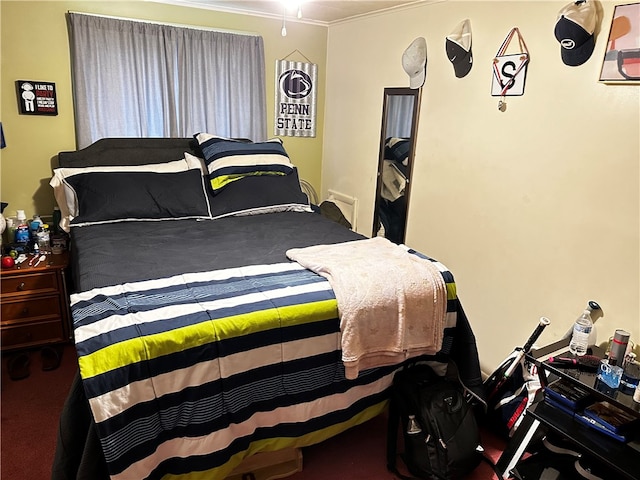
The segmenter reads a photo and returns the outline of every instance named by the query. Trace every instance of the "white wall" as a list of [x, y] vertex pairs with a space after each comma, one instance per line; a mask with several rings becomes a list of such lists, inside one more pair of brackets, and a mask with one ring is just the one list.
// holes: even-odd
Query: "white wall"
[[[427, 77], [423, 92], [408, 220], [407, 244], [444, 262], [455, 275], [460, 297], [477, 336], [483, 370], [490, 372], [516, 345], [522, 345], [542, 315], [553, 321], [538, 343], [542, 344], [561, 338], [590, 298], [600, 302], [605, 316], [597, 322], [601, 341], [620, 328], [628, 329], [636, 343], [640, 343], [640, 116], [639, 85], [604, 85], [597, 82], [615, 2], [600, 2], [600, 24], [595, 51], [589, 61], [578, 67], [565, 67], [560, 58], [560, 47], [553, 34], [557, 13], [567, 2], [519, 1], [449, 1], [420, 6], [394, 13], [347, 22], [329, 28], [322, 192], [332, 189], [359, 198], [359, 231], [370, 236], [384, 87], [409, 85], [400, 61], [403, 51], [415, 37], [425, 36], [428, 47]], [[520, 28], [531, 55], [524, 96], [507, 98], [507, 112], [498, 112], [497, 98], [490, 96], [491, 62], [507, 33], [514, 25]], [[445, 36], [465, 17], [472, 24], [474, 65], [467, 77], [457, 79], [443, 49]]]

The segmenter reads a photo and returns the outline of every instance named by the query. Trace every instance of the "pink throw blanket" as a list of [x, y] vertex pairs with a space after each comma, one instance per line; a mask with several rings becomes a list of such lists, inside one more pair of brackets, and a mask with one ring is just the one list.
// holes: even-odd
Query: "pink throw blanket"
[[341, 325], [342, 358], [348, 379], [357, 378], [360, 370], [376, 367], [396, 364], [408, 358], [424, 354], [434, 354], [441, 348], [445, 323], [447, 297], [445, 284], [440, 272], [431, 262], [408, 252], [406, 247], [394, 244], [381, 236], [369, 239], [335, 244], [291, 249], [286, 252], [287, 256], [304, 267], [328, 279], [336, 295]]

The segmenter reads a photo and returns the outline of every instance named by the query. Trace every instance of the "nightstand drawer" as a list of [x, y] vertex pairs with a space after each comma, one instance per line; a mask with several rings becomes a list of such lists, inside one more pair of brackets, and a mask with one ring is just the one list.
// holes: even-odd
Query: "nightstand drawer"
[[50, 272], [29, 274], [19, 275], [7, 277], [3, 277], [1, 283], [1, 291], [3, 296], [8, 295], [34, 293], [57, 292], [59, 287], [55, 270]]
[[3, 350], [18, 347], [27, 347], [31, 345], [37, 345], [65, 341], [62, 323], [58, 320], [18, 325], [3, 328], [1, 332], [1, 340]]
[[25, 321], [48, 318], [61, 318], [60, 297], [57, 295], [37, 298], [33, 298], [3, 302], [1, 308], [1, 318], [2, 326], [16, 321]]
[[[30, 266], [26, 261], [18, 268], [4, 268], [0, 270], [1, 293], [0, 298], [0, 331], [1, 335], [0, 350], [16, 350], [44, 345], [67, 342], [71, 339], [71, 331], [67, 287], [68, 252], [59, 255], [53, 255], [39, 264]], [[33, 255], [27, 256], [33, 261]]]

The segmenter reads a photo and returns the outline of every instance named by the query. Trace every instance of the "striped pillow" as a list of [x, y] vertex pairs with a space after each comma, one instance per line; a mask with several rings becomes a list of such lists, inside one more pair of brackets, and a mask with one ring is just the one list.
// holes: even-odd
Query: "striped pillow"
[[205, 160], [209, 180], [214, 194], [230, 183], [247, 176], [266, 175], [287, 175], [293, 172], [293, 167], [280, 139], [272, 139], [265, 142], [247, 142], [220, 137], [205, 133], [199, 133], [195, 135]]

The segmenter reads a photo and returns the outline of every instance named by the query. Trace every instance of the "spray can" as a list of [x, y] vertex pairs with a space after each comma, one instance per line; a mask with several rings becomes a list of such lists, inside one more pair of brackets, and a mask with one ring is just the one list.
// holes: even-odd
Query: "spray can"
[[630, 333], [625, 331], [626, 330], [618, 329], [615, 332], [612, 342], [609, 354], [609, 363], [612, 365], [619, 365], [621, 366], [625, 357], [628, 344], [630, 336]]

